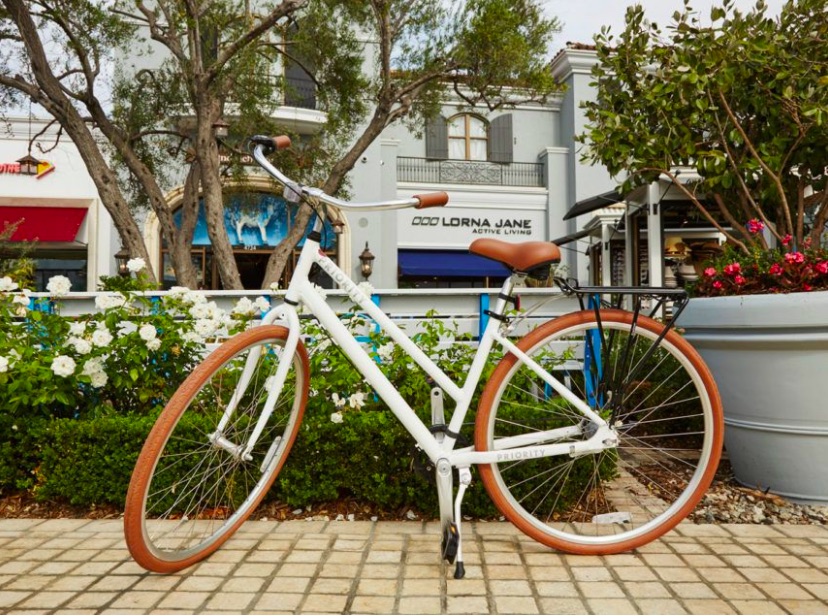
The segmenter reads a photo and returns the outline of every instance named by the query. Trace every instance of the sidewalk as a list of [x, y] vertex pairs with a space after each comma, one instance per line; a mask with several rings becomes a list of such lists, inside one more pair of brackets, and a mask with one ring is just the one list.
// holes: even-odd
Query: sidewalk
[[415, 522], [249, 522], [211, 559], [170, 577], [146, 573], [132, 562], [123, 545], [121, 521], [0, 519], [0, 613], [119, 613], [294, 613], [535, 614], [621, 614], [828, 613], [828, 529], [820, 526], [696, 525], [685, 523], [665, 537], [633, 553], [603, 557], [576, 557], [553, 552], [520, 534], [508, 523], [466, 523], [464, 544], [467, 578], [454, 581], [453, 568], [440, 565], [438, 525]]

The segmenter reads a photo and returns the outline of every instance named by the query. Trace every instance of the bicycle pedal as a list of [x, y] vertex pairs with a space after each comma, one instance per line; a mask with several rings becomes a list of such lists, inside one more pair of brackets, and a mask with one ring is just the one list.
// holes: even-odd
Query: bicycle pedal
[[442, 557], [450, 564], [454, 564], [455, 559], [458, 551], [459, 541], [459, 533], [456, 524], [452, 522], [445, 527], [442, 540]]

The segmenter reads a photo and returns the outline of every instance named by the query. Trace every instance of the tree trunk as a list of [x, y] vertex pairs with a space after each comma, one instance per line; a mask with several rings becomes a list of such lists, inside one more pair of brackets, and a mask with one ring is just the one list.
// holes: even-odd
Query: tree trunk
[[[19, 86], [31, 85], [31, 89], [20, 88], [36, 102], [42, 105], [59, 122], [77, 147], [102, 200], [113, 221], [124, 245], [131, 257], [139, 257], [149, 264], [150, 260], [144, 240], [119, 187], [117, 176], [108, 165], [88, 126], [65, 94], [60, 83], [52, 72], [48, 59], [26, 5], [20, 0], [2, 0], [17, 27], [27, 51], [36, 83], [36, 87], [21, 80]], [[147, 275], [150, 283], [156, 284], [155, 273], [148, 268]]]
[[210, 236], [214, 258], [217, 264], [223, 288], [235, 290], [243, 288], [235, 258], [226, 230], [224, 218], [224, 208], [217, 143], [212, 132], [212, 125], [220, 116], [220, 110], [209, 108], [214, 99], [197, 111], [197, 120], [196, 155], [200, 171], [200, 178], [208, 232]]

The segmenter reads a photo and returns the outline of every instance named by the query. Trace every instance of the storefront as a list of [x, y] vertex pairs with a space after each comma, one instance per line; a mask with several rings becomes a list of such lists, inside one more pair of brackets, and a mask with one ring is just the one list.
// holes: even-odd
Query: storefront
[[34, 260], [35, 272], [31, 287], [42, 292], [51, 276], [60, 275], [69, 277], [74, 291], [95, 290], [98, 276], [110, 273], [113, 250], [110, 245], [113, 232], [109, 217], [101, 205], [94, 185], [74, 145], [65, 138], [58, 140], [51, 128], [30, 146], [29, 134], [38, 134], [46, 126], [42, 121], [25, 119], [10, 121], [10, 134], [0, 142], [0, 258], [11, 259], [22, 257]]
[[[292, 227], [296, 212], [281, 196], [265, 192], [252, 191], [244, 193], [228, 193], [225, 197], [224, 219], [226, 232], [232, 246], [244, 289], [261, 289], [268, 261], [274, 249], [284, 238]], [[203, 204], [201, 204], [194, 233], [192, 255], [199, 278], [199, 287], [206, 289], [222, 289], [221, 282], [211, 246]], [[161, 240], [161, 258], [164, 288], [168, 288], [177, 284], [171, 258]], [[324, 227], [321, 247], [328, 255], [334, 257], [337, 249], [337, 236], [329, 223]], [[296, 259], [303, 242], [299, 243], [285, 270], [280, 285], [284, 287], [292, 274]], [[333, 285], [323, 272], [313, 272], [315, 282], [328, 289]], [[175, 216], [176, 225], [180, 225], [181, 216], [179, 211]]]
[[[529, 241], [544, 241], [546, 237], [546, 207], [540, 200], [536, 208], [496, 208], [458, 206], [420, 210], [401, 210], [397, 217], [399, 245], [398, 256], [398, 287], [403, 288], [447, 288], [498, 287], [510, 273], [502, 264], [468, 253], [468, 247], [475, 239], [492, 238], [514, 243]], [[462, 198], [454, 198], [451, 203], [462, 202]]]

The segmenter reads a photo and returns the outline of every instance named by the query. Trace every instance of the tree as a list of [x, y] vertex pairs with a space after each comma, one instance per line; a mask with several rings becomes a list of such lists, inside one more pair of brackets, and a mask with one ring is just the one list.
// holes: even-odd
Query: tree
[[[812, 241], [818, 243], [828, 219], [828, 75], [828, 25], [824, 0], [800, 0], [786, 4], [777, 19], [769, 17], [761, 0], [748, 13], [734, 9], [731, 0], [711, 9], [707, 26], [685, 1], [685, 11], [674, 13], [670, 36], [645, 19], [641, 6], [628, 8], [625, 29], [617, 39], [605, 28], [596, 39], [599, 62], [594, 71], [598, 88], [597, 100], [585, 104], [589, 126], [579, 140], [587, 145], [586, 159], [605, 165], [613, 175], [624, 175], [623, 190], [652, 181], [662, 175], [672, 179], [714, 227], [746, 254], [752, 246], [766, 248], [764, 237], [746, 230], [746, 221], [758, 219], [781, 241], [789, 233], [800, 246], [809, 232]], [[702, 180], [692, 186], [677, 181], [677, 168], [688, 167], [696, 169]], [[730, 227], [718, 224], [704, 198], [713, 199]]]
[[[204, 203], [213, 248], [225, 288], [241, 287], [232, 249], [224, 232], [222, 191], [227, 171], [219, 163], [213, 125], [225, 118], [235, 136], [286, 131], [272, 121], [274, 108], [283, 102], [286, 85], [280, 66], [299, 67], [314, 85], [319, 106], [329, 115], [324, 129], [291, 153], [281, 153], [279, 163], [304, 180], [335, 194], [360, 156], [389, 124], [403, 119], [420, 126], [422, 118], [435, 111], [445, 87], [452, 87], [470, 104], [484, 103], [492, 109], [526, 100], [542, 100], [558, 88], [547, 70], [547, 52], [557, 22], [544, 16], [538, 0], [467, 0], [462, 3], [445, 3], [438, 0], [369, 0], [284, 0], [251, 8], [248, 2], [220, 0], [198, 5], [187, 0], [122, 3], [109, 7], [86, 0], [1, 0], [7, 14], [0, 14], [0, 36], [15, 43], [16, 58], [6, 66], [24, 66], [26, 71], [16, 74], [0, 69], [0, 88], [22, 92], [43, 105], [66, 129], [84, 156], [100, 166], [79, 108], [89, 114], [126, 172], [118, 174], [93, 173], [103, 200], [123, 235], [132, 233], [123, 217], [128, 201], [147, 204], [158, 217], [180, 282], [191, 286], [194, 274], [188, 258], [198, 198]], [[130, 51], [121, 57], [136, 58], [145, 65], [121, 71], [112, 89], [114, 105], [107, 109], [101, 94], [103, 61], [113, 48]], [[265, 285], [278, 279], [312, 212], [301, 209], [287, 238], [275, 249], [267, 268]], [[162, 189], [183, 182], [183, 223], [179, 231]], [[58, 63], [48, 61], [43, 40], [57, 33], [69, 51]], [[361, 71], [366, 37], [377, 54], [367, 76]], [[186, 181], [163, 172], [184, 166]], [[132, 249], [140, 241], [130, 236], [129, 252], [142, 257], [146, 250]]]

